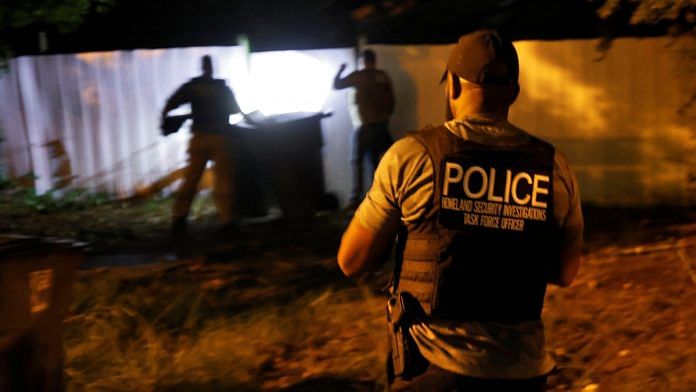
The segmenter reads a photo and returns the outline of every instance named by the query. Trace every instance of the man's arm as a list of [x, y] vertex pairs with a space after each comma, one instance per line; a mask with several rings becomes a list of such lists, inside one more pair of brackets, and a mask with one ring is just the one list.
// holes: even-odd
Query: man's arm
[[584, 224], [579, 201], [577, 199], [576, 204], [572, 205], [563, 225], [561, 228], [562, 232], [561, 238], [559, 263], [556, 270], [553, 271], [550, 282], [559, 286], [564, 287], [569, 287], [577, 275], [580, 266], [583, 240], [583, 230]]
[[[347, 276], [356, 276], [373, 268], [387, 256], [404, 221], [419, 219], [432, 197], [431, 177], [433, 172], [429, 157], [421, 144], [412, 138], [402, 138], [391, 146], [383, 156], [376, 170], [371, 188], [357, 210], [342, 239], [337, 258], [340, 267]], [[402, 195], [410, 195], [403, 201]]]
[[333, 85], [334, 89], [341, 89], [353, 86], [352, 85], [351, 78], [352, 73], [346, 77], [342, 79], [341, 75], [346, 68], [347, 67], [346, 63], [342, 63], [336, 75], [335, 74]]
[[558, 195], [558, 203], [554, 195], [554, 216], [557, 217], [561, 232], [559, 258], [558, 263], [552, 271], [549, 282], [565, 288], [570, 286], [579, 271], [582, 250], [584, 223], [577, 180], [574, 174], [570, 168], [564, 155], [557, 151], [554, 169], [554, 193]]
[[550, 283], [563, 287], [569, 287], [572, 283], [577, 275], [580, 266], [581, 254], [580, 249], [574, 248], [562, 249], [561, 251], [559, 268], [553, 275], [550, 280]]
[[341, 269], [346, 276], [353, 277], [358, 276], [372, 269], [387, 256], [395, 239], [395, 235], [382, 235], [374, 233], [360, 224], [358, 220], [354, 218], [351, 221], [342, 238], [338, 253], [338, 263]]
[[190, 84], [186, 83], [179, 87], [168, 99], [162, 111], [162, 117], [164, 118], [168, 112], [176, 108], [182, 104], [191, 101], [188, 85]]
[[225, 93], [226, 107], [228, 111], [228, 114], [232, 115], [233, 114], [242, 113], [235, 96], [231, 89], [230, 88], [226, 86], [225, 88], [226, 92]]

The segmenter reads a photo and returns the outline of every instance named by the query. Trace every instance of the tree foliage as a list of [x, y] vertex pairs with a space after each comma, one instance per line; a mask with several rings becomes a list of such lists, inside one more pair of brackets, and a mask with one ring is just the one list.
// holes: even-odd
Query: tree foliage
[[104, 12], [112, 5], [115, 0], [3, 0], [0, 4], [0, 65], [12, 55], [8, 37], [12, 30], [34, 25], [50, 26], [61, 32], [71, 31], [79, 26], [89, 12]]
[[60, 31], [68, 31], [79, 26], [85, 16], [91, 9], [100, 12], [106, 9], [112, 2], [112, 0], [5, 0], [0, 5], [0, 27], [6, 29], [19, 28], [38, 23], [51, 25], [56, 27]]
[[603, 5], [598, 10], [598, 15], [603, 18], [607, 19], [626, 9], [632, 10], [630, 16], [629, 23], [633, 25], [666, 23], [670, 23], [670, 32], [676, 34], [693, 33], [696, 26], [696, 0], [605, 0]]
[[[668, 32], [673, 36], [686, 38], [688, 42], [684, 47], [682, 55], [687, 73], [692, 73], [696, 67], [694, 60], [696, 56], [696, 0], [603, 0], [604, 2], [597, 12], [602, 19], [609, 19], [626, 10], [630, 10], [628, 22], [632, 25], [648, 24], [653, 25], [663, 23], [668, 25]], [[677, 111], [681, 116], [694, 115], [693, 110], [696, 106], [696, 84], [694, 84], [690, 96], [680, 107]], [[599, 45], [599, 50], [605, 53], [611, 48], [612, 37], [606, 37]]]

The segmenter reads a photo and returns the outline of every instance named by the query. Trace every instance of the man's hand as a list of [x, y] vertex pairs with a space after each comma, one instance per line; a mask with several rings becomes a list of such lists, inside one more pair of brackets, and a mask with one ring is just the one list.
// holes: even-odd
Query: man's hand
[[347, 82], [347, 80], [342, 78], [341, 75], [345, 69], [346, 69], [347, 65], [346, 63], [342, 63], [334, 78], [334, 80], [333, 85], [334, 89], [342, 89], [348, 87], [349, 85]]

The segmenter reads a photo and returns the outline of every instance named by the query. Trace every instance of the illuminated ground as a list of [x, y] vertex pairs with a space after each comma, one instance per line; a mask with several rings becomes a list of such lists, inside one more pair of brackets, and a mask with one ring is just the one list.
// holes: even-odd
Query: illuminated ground
[[[167, 234], [169, 200], [140, 203], [117, 203], [46, 207], [39, 213], [34, 202], [16, 193], [4, 192], [0, 198], [0, 231], [78, 238], [91, 241], [90, 268], [80, 271], [72, 311], [65, 323], [66, 367], [70, 390], [188, 391], [255, 390], [371, 391], [381, 386], [384, 343], [383, 302], [379, 289], [387, 281], [387, 268], [357, 283], [343, 278], [335, 265], [334, 253], [347, 216], [337, 213], [310, 219], [261, 223], [244, 226], [228, 237], [216, 233], [209, 201], [203, 200], [194, 208], [194, 233], [189, 241], [169, 241]], [[696, 318], [696, 218], [693, 209], [630, 210], [587, 208], [588, 231], [585, 262], [576, 283], [569, 289], [549, 289], [544, 317], [548, 328], [549, 346], [561, 368], [550, 378], [551, 390], [594, 391], [696, 391], [696, 333], [692, 323]], [[155, 261], [141, 266], [107, 267], [103, 264], [125, 264], [129, 261]]]

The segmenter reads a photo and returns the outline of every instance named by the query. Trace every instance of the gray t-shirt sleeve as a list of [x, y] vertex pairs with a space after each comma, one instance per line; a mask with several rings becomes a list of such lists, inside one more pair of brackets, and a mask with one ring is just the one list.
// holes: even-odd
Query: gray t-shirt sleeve
[[371, 188], [356, 212], [355, 216], [362, 226], [378, 234], [387, 235], [396, 234], [401, 224], [401, 220], [408, 221], [420, 218], [430, 206], [433, 192], [433, 172], [432, 165], [425, 149], [419, 142], [412, 138], [407, 137], [399, 140], [385, 153], [376, 170]]

